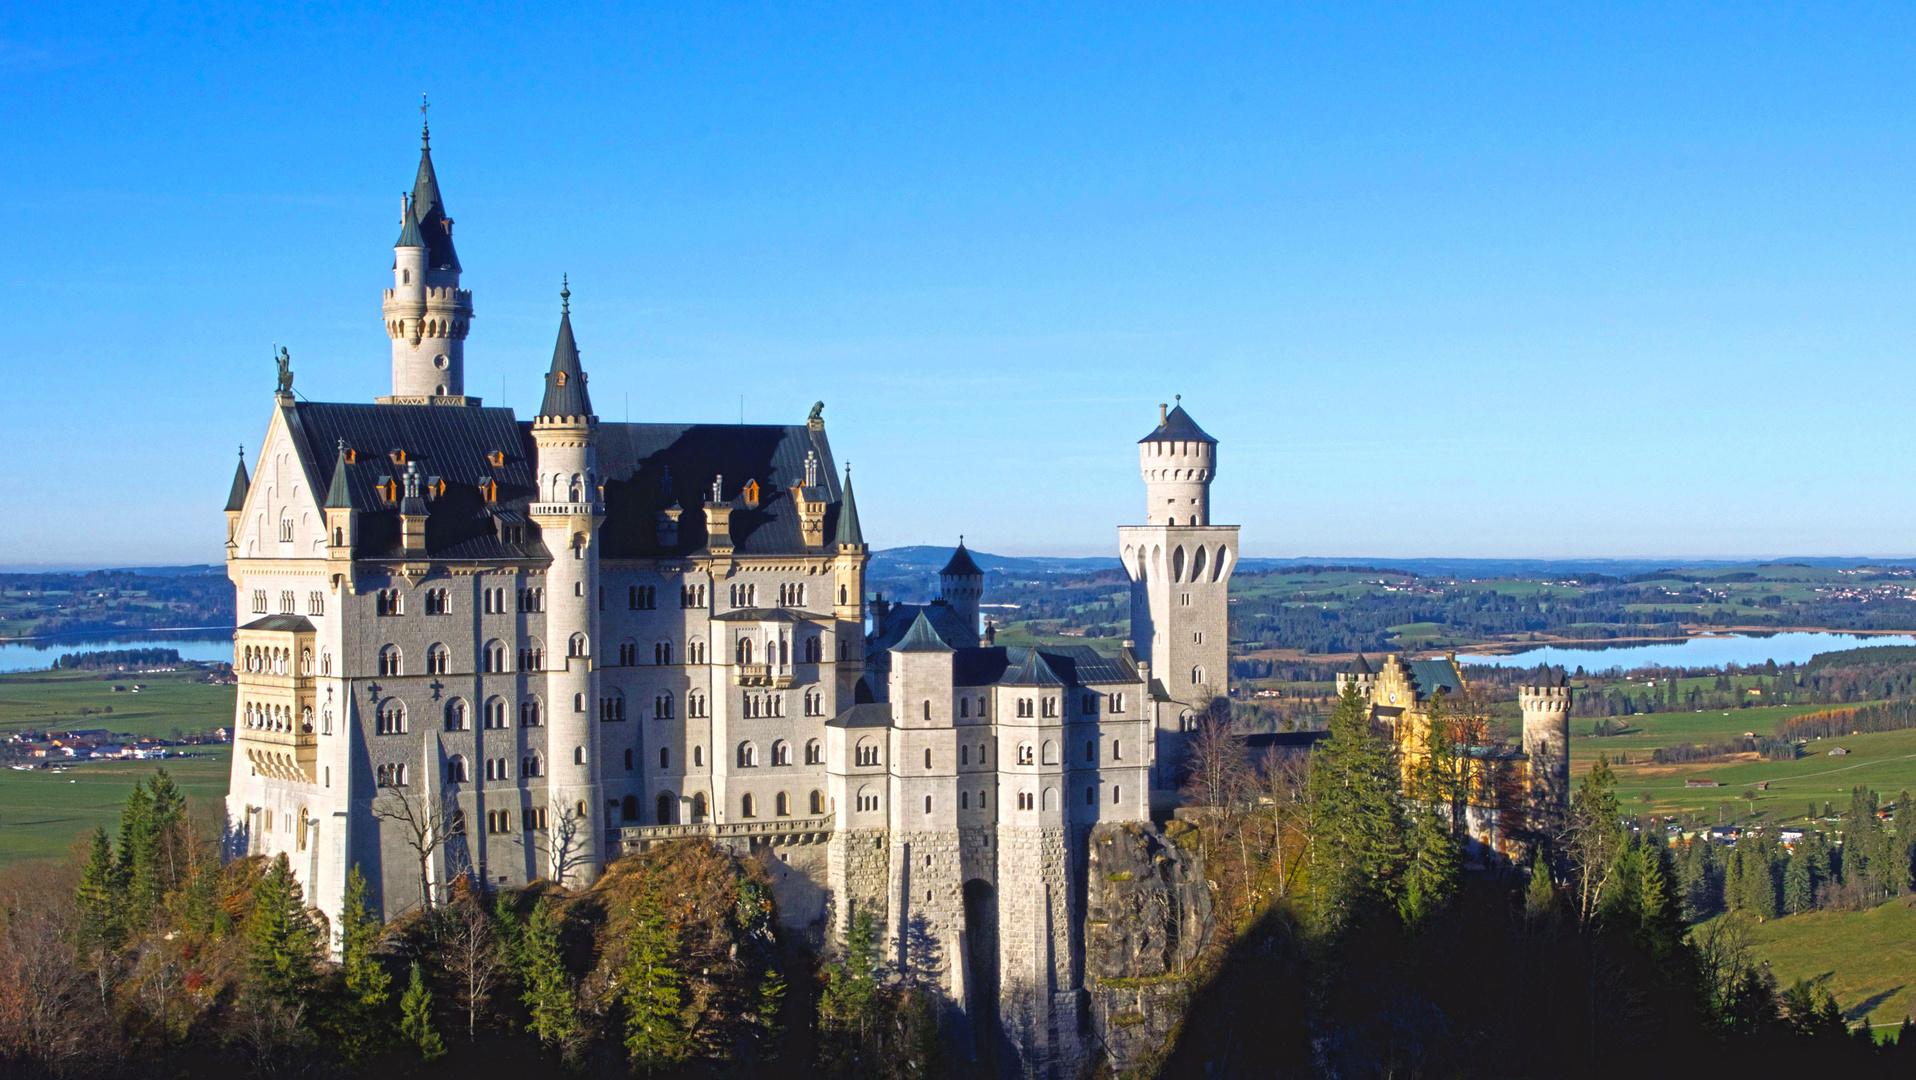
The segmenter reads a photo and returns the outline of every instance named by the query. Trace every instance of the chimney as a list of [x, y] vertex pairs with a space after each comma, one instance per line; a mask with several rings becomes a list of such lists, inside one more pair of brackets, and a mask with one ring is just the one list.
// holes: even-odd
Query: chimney
[[1168, 422], [1168, 405], [1165, 403], [1160, 403], [1160, 426]]

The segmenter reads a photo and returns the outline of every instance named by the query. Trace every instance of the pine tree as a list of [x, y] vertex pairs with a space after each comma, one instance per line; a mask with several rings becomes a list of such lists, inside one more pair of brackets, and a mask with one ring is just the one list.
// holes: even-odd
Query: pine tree
[[1310, 795], [1312, 883], [1316, 890], [1319, 917], [1330, 927], [1346, 926], [1368, 909], [1390, 901], [1393, 877], [1403, 861], [1404, 830], [1390, 748], [1374, 733], [1368, 705], [1358, 695], [1354, 682], [1348, 682], [1330, 720], [1330, 736], [1312, 755], [1308, 785]]
[[678, 951], [675, 931], [649, 882], [634, 901], [626, 941], [627, 956], [619, 974], [619, 995], [626, 1012], [625, 1044], [633, 1070], [649, 1073], [667, 1069], [683, 1062], [690, 1048], [682, 1014], [683, 979], [674, 962]]
[[1607, 892], [1614, 887], [1611, 872], [1616, 861], [1625, 849], [1619, 804], [1615, 794], [1616, 779], [1606, 755], [1600, 754], [1596, 763], [1582, 781], [1572, 801], [1570, 854], [1576, 869], [1579, 912], [1582, 919], [1589, 920], [1608, 902]]
[[576, 997], [569, 972], [565, 968], [559, 942], [559, 927], [549, 903], [540, 900], [535, 902], [532, 913], [518, 939], [514, 952], [524, 990], [522, 1000], [531, 1014], [530, 1028], [541, 1040], [570, 1054], [579, 1029]]
[[1460, 860], [1455, 836], [1439, 810], [1432, 806], [1418, 816], [1410, 838], [1410, 859], [1398, 907], [1400, 915], [1407, 927], [1416, 929], [1455, 895], [1460, 869]]
[[446, 1051], [443, 1040], [437, 1031], [433, 1021], [433, 996], [425, 984], [419, 963], [415, 961], [411, 964], [410, 980], [401, 1000], [401, 1032], [404, 1038], [418, 1050], [422, 1061], [429, 1062], [445, 1055]]
[[304, 906], [301, 889], [291, 870], [286, 856], [283, 852], [270, 863], [255, 889], [255, 901], [248, 932], [247, 970], [255, 986], [269, 998], [287, 1007], [302, 1006], [316, 983], [315, 966], [320, 956], [318, 930]]
[[1784, 882], [1784, 909], [1791, 914], [1798, 914], [1811, 909], [1814, 904], [1814, 880], [1810, 865], [1810, 853], [1799, 843], [1799, 850], [1788, 859]]
[[1744, 842], [1739, 844], [1739, 852], [1742, 856], [1742, 881], [1744, 892], [1743, 910], [1762, 921], [1777, 917], [1777, 899], [1773, 857], [1763, 839], [1764, 834], [1746, 834]]
[[868, 912], [859, 911], [854, 914], [848, 934], [845, 955], [828, 972], [826, 986], [820, 999], [818, 1015], [825, 1057], [839, 1073], [860, 1074], [872, 1052], [870, 1044], [881, 1019], [881, 1005], [876, 978], [877, 951], [873, 921]]
[[97, 947], [113, 952], [123, 944], [124, 936], [120, 915], [120, 894], [117, 888], [113, 853], [104, 827], [96, 827], [90, 838], [87, 858], [76, 893], [76, 905], [79, 921], [77, 945], [84, 951]]
[[1533, 922], [1541, 924], [1553, 920], [1557, 909], [1557, 900], [1551, 870], [1540, 847], [1534, 858], [1529, 881], [1525, 896], [1525, 916]]
[[776, 965], [768, 965], [760, 982], [758, 1003], [756, 1011], [761, 1032], [761, 1043], [767, 1049], [760, 1059], [767, 1061], [776, 1059], [778, 1046], [784, 1030], [779, 1020], [787, 990], [786, 981]]
[[361, 1063], [385, 1045], [388, 1021], [382, 1016], [389, 997], [390, 976], [374, 954], [384, 928], [371, 913], [366, 902], [367, 884], [358, 864], [354, 864], [348, 875], [346, 892], [340, 912], [341, 976], [343, 988], [331, 1026], [335, 1045], [348, 1064]]

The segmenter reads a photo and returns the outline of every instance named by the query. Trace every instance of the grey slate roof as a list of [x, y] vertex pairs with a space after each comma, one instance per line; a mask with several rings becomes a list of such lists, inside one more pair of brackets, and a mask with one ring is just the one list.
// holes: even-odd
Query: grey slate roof
[[1180, 404], [1171, 410], [1159, 427], [1138, 442], [1201, 442], [1214, 444], [1218, 441], [1211, 437], [1196, 425]]
[[[389, 456], [399, 450], [425, 474], [444, 480], [446, 492], [430, 501], [426, 530], [427, 553], [436, 558], [493, 560], [542, 557], [546, 552], [527, 529], [527, 546], [508, 545], [500, 540], [494, 514], [499, 509], [522, 515], [535, 494], [534, 451], [528, 431], [507, 408], [486, 408], [299, 402], [288, 407], [289, 426], [308, 475], [328, 492], [327, 504], [346, 500], [358, 514], [357, 558], [399, 556], [399, 506], [384, 501], [376, 490], [383, 477], [398, 482], [406, 470]], [[499, 504], [488, 507], [477, 485], [483, 476], [498, 482]], [[341, 441], [357, 455], [357, 463], [346, 467], [342, 481], [337, 446]], [[486, 459], [492, 452], [504, 453], [504, 464], [495, 467]], [[336, 450], [330, 466], [323, 456], [328, 449]]]
[[975, 647], [977, 642], [977, 630], [966, 625], [961, 613], [955, 608], [941, 602], [934, 602], [926, 605], [893, 604], [867, 641], [867, 655], [883, 656], [914, 627], [917, 618], [925, 617], [944, 643], [956, 649]]
[[451, 238], [451, 219], [447, 216], [430, 155], [429, 132], [422, 131], [421, 159], [412, 194], [411, 204], [421, 236], [428, 251], [427, 264], [429, 268], [457, 272], [461, 269]]
[[1461, 691], [1463, 687], [1452, 664], [1446, 660], [1405, 661], [1420, 696], [1429, 696], [1440, 690], [1455, 692]]
[[305, 616], [280, 614], [267, 616], [241, 626], [240, 630], [310, 633], [315, 631], [315, 626]]
[[244, 509], [245, 500], [250, 488], [250, 481], [242, 454], [238, 464], [225, 509], [229, 512], [238, 512]]
[[592, 413], [586, 382], [569, 317], [569, 288], [561, 293], [565, 299], [553, 359], [545, 380], [544, 398], [538, 415], [544, 417], [590, 417]]
[[891, 647], [891, 651], [902, 652], [934, 652], [949, 653], [955, 650], [943, 640], [927, 618], [922, 609], [901, 639]]
[[349, 481], [349, 471], [351, 467], [346, 460], [346, 448], [343, 439], [338, 441], [336, 458], [326, 501], [324, 505], [324, 509], [351, 509], [352, 505]]
[[959, 649], [955, 658], [954, 685], [966, 687], [1005, 685], [1076, 686], [1136, 682], [1136, 668], [1123, 659], [1104, 656], [1088, 646], [1048, 646], [1042, 649], [1019, 646], [992, 646]]
[[1373, 674], [1373, 670], [1368, 663], [1364, 655], [1360, 652], [1350, 669], [1350, 674], [1357, 675], [1368, 675]]
[[811, 614], [791, 609], [775, 608], [740, 608], [717, 613], [711, 617], [716, 621], [739, 622], [780, 622], [792, 624], [805, 624], [829, 621], [829, 616]]
[[862, 546], [864, 542], [862, 535], [862, 530], [856, 510], [848, 465], [844, 474], [842, 503], [834, 535], [834, 544], [842, 546]]
[[412, 200], [408, 198], [402, 206], [402, 229], [393, 247], [422, 248], [427, 246], [422, 236], [413, 208]]
[[854, 705], [826, 722], [828, 726], [844, 728], [864, 728], [887, 727], [891, 722], [891, 706], [887, 703], [862, 703]]
[[961, 538], [959, 544], [950, 560], [940, 572], [941, 576], [967, 576], [982, 577], [983, 573], [969, 554]]

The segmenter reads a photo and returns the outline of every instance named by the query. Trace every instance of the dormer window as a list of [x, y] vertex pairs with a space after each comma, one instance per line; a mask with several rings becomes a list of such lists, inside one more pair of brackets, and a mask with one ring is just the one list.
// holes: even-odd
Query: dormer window
[[488, 503], [495, 503], [498, 497], [497, 490], [497, 483], [489, 476], [479, 478], [477, 486], [483, 500]]
[[565, 386], [567, 379], [567, 372], [561, 371], [556, 374], [556, 385], [561, 386]]
[[379, 497], [386, 503], [394, 503], [398, 501], [398, 486], [395, 478], [390, 475], [382, 475], [376, 488]]
[[487, 460], [490, 465], [495, 468], [502, 467], [505, 462], [505, 452], [498, 450], [494, 450], [487, 455]]
[[393, 463], [398, 464], [405, 464], [407, 460], [406, 452], [402, 449], [395, 449], [390, 452], [390, 457]]
[[755, 480], [750, 480], [745, 486], [742, 493], [746, 506], [752, 508], [758, 508], [760, 499], [760, 490]]

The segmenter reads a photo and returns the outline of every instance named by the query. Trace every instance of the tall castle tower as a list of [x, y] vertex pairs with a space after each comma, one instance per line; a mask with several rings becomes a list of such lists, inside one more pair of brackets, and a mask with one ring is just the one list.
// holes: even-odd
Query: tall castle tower
[[594, 449], [598, 419], [593, 414], [569, 317], [569, 287], [562, 289], [562, 317], [542, 404], [531, 428], [538, 455], [538, 493], [528, 510], [552, 559], [546, 585], [548, 755], [549, 871], [553, 878], [575, 886], [589, 879], [602, 851], [599, 818], [597, 694], [596, 623], [599, 589], [598, 529], [605, 516]]
[[402, 202], [401, 232], [394, 246], [393, 286], [385, 291], [382, 308], [386, 329], [392, 343], [392, 396], [379, 398], [379, 403], [476, 405], [479, 401], [463, 396], [463, 348], [472, 314], [471, 291], [458, 288], [461, 269], [452, 241], [452, 219], [447, 216], [430, 155], [429, 128], [422, 128], [421, 158], [413, 190]]
[[1569, 802], [1568, 723], [1573, 691], [1562, 673], [1545, 676], [1540, 685], [1519, 687], [1519, 702], [1522, 715], [1522, 746], [1529, 759], [1529, 790], [1534, 829], [1553, 832], [1561, 823]]
[[984, 581], [984, 574], [969, 554], [961, 536], [960, 542], [953, 555], [939, 575], [940, 597], [957, 612], [975, 637], [980, 631], [979, 620]]
[[[1146, 524], [1119, 528], [1122, 560], [1131, 582], [1131, 625], [1137, 653], [1174, 703], [1177, 730], [1188, 729], [1194, 716], [1228, 691], [1228, 583], [1237, 558], [1238, 526], [1211, 525], [1209, 490], [1216, 473], [1217, 441], [1199, 428], [1180, 405], [1174, 408], [1161, 407], [1160, 425], [1139, 442], [1141, 471], [1146, 487]], [[1159, 760], [1175, 762], [1177, 754], [1159, 754]], [[1167, 775], [1157, 777], [1161, 789], [1171, 782]]]

